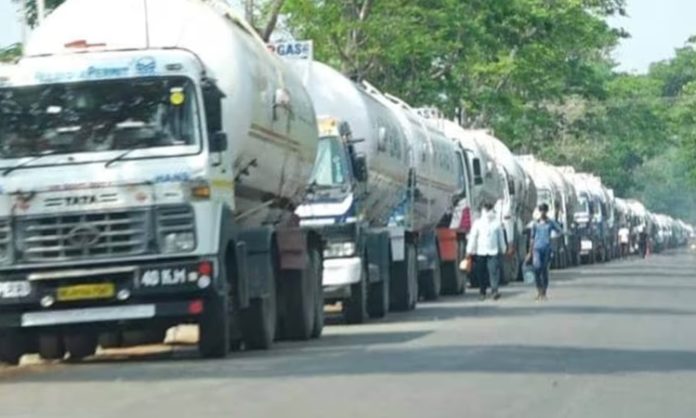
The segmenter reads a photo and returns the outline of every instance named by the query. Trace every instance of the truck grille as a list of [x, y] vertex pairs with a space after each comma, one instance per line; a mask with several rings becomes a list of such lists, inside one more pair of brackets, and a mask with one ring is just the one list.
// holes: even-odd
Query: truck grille
[[11, 244], [11, 230], [9, 221], [6, 219], [0, 221], [0, 259], [6, 259], [9, 254], [9, 248]]
[[148, 248], [150, 226], [150, 211], [138, 210], [82, 214], [68, 214], [55, 216], [25, 219], [18, 222], [19, 231], [17, 241], [18, 255], [19, 259], [26, 262], [53, 261], [72, 259], [136, 255], [146, 253]]

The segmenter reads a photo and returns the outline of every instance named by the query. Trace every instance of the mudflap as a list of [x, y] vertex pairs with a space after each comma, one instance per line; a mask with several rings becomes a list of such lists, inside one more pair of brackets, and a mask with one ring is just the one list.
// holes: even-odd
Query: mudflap
[[459, 243], [457, 230], [446, 228], [437, 228], [436, 232], [437, 238], [437, 243], [439, 250], [440, 260], [443, 262], [457, 262], [459, 257]]
[[388, 231], [382, 230], [369, 231], [365, 236], [365, 253], [367, 254], [368, 270], [368, 282], [371, 283], [381, 282], [385, 280], [389, 281], [389, 265], [391, 261], [390, 256], [391, 245], [390, 244], [390, 235]]
[[436, 268], [436, 263], [439, 263], [438, 246], [438, 238], [436, 232], [434, 231], [429, 231], [421, 235], [418, 248], [418, 267], [419, 271], [432, 270]]
[[367, 307], [368, 315], [372, 318], [382, 318], [388, 313], [390, 304], [390, 265], [391, 261], [390, 252], [390, 236], [388, 231], [380, 230], [375, 230], [367, 233], [365, 239], [365, 252], [368, 269], [368, 284]]
[[278, 248], [280, 261], [279, 266], [281, 270], [303, 270], [307, 264], [307, 244], [306, 231], [298, 227], [280, 227], [276, 229], [276, 240]]
[[238, 259], [238, 272], [241, 266], [246, 270], [246, 274], [237, 277], [244, 277], [253, 278], [253, 280], [247, 280], [248, 283], [244, 292], [248, 295], [247, 300], [260, 297], [265, 297], [269, 295], [270, 291], [271, 280], [274, 279], [274, 269], [271, 261], [273, 248], [273, 236], [274, 230], [269, 227], [261, 227], [257, 228], [251, 228], [240, 231], [239, 236], [239, 242], [244, 244], [244, 248], [237, 248], [237, 251], [245, 252], [246, 256], [242, 260]]

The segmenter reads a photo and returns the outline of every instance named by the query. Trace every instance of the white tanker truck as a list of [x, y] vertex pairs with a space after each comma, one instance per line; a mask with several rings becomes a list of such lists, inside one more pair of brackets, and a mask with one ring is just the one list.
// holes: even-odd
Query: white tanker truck
[[24, 352], [37, 351], [43, 358], [81, 358], [95, 353], [99, 334], [111, 335], [126, 330], [162, 330], [179, 323], [199, 324], [199, 351], [203, 357], [224, 357], [231, 348], [267, 348], [277, 335], [298, 340], [319, 336], [323, 326], [323, 303], [321, 290], [322, 244], [318, 234], [300, 228], [293, 210], [303, 200], [317, 151], [317, 125], [311, 102], [300, 81], [270, 53], [255, 32], [221, 2], [191, 0], [69, 0], [51, 14], [32, 36], [12, 78], [0, 85], [0, 189], [0, 230], [0, 361], [16, 363]]
[[[407, 191], [409, 170], [409, 144], [392, 109], [375, 89], [359, 86], [334, 69], [320, 62], [288, 61], [302, 77], [319, 118], [319, 150], [310, 182], [311, 190], [305, 201], [296, 211], [304, 226], [320, 227], [327, 244], [325, 250], [323, 285], [326, 302], [331, 303], [341, 301], [345, 321], [349, 323], [362, 323], [367, 316], [382, 317], [387, 313], [390, 303], [397, 307], [407, 308], [413, 306], [408, 287], [401, 288], [409, 282], [396, 277], [390, 287], [390, 273], [393, 263], [388, 226], [389, 219]], [[393, 271], [407, 271], [395, 264]], [[411, 271], [411, 282], [415, 284], [415, 271]], [[394, 296], [390, 300], [390, 288]]]
[[[409, 285], [409, 295], [430, 300], [437, 299], [442, 291], [442, 265], [446, 263], [446, 293], [460, 293], [464, 291], [463, 277], [458, 270], [459, 261], [464, 252], [457, 249], [464, 244], [456, 242], [456, 231], [439, 235], [438, 228], [448, 229], [454, 205], [464, 192], [465, 177], [461, 156], [454, 144], [433, 122], [424, 118], [414, 109], [396, 97], [386, 94], [387, 103], [394, 112], [410, 145], [410, 168], [408, 182], [409, 186], [402, 198], [402, 202], [392, 214], [389, 222], [392, 242], [392, 258], [407, 267], [414, 257], [410, 254], [417, 251], [416, 264], [418, 273], [417, 294], [413, 295], [413, 283]], [[394, 279], [402, 281], [396, 289], [405, 289], [404, 281], [412, 275], [398, 273]], [[446, 246], [439, 245], [446, 242]]]
[[[320, 226], [328, 243], [325, 253], [323, 285], [328, 302], [341, 301], [345, 319], [350, 323], [360, 323], [368, 316], [383, 317], [391, 305], [394, 310], [413, 309], [420, 292], [426, 299], [435, 299], [440, 293], [444, 279], [445, 290], [451, 288], [449, 280], [457, 282], [452, 286], [463, 291], [464, 281], [457, 267], [459, 259], [444, 260], [441, 246], [435, 243], [434, 227], [450, 208], [453, 194], [464, 188], [464, 171], [450, 143], [436, 130], [398, 99], [385, 95], [369, 84], [358, 85], [323, 63], [294, 60], [291, 64], [304, 80], [320, 119], [320, 144], [311, 184], [311, 193], [297, 211], [303, 225]], [[421, 274], [417, 276], [419, 259]]]
[[503, 192], [503, 198], [497, 201], [496, 211], [504, 228], [509, 249], [512, 249], [512, 257], [504, 257], [503, 270], [505, 281], [515, 281], [520, 277], [521, 265], [526, 255], [527, 241], [525, 232], [527, 225], [531, 220], [533, 211], [536, 201], [536, 189], [525, 170], [508, 148], [498, 139], [485, 130], [474, 131], [474, 137], [478, 144], [491, 156], [498, 166], [501, 174], [502, 181], [500, 186]]

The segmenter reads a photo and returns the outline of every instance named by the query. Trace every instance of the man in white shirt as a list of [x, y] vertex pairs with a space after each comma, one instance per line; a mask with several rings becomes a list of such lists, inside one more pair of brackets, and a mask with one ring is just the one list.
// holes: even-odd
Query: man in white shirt
[[621, 257], [623, 258], [627, 257], [629, 252], [629, 248], [630, 230], [624, 224], [618, 231], [619, 240], [621, 251]]
[[480, 217], [473, 223], [472, 228], [468, 237], [467, 250], [467, 255], [471, 257], [473, 262], [473, 269], [472, 273], [479, 283], [481, 301], [486, 299], [487, 284], [490, 283], [493, 299], [496, 300], [500, 298], [499, 288], [500, 270], [500, 259], [506, 250], [506, 246], [505, 239], [502, 227], [493, 209], [493, 205], [489, 203], [485, 203]]

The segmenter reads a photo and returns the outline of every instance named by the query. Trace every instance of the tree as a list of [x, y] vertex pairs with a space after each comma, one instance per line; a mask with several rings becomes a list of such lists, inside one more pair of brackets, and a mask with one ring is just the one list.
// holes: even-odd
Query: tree
[[22, 53], [22, 47], [20, 43], [16, 43], [3, 49], [0, 49], [0, 62], [4, 62], [9, 63], [16, 61], [20, 57]]

